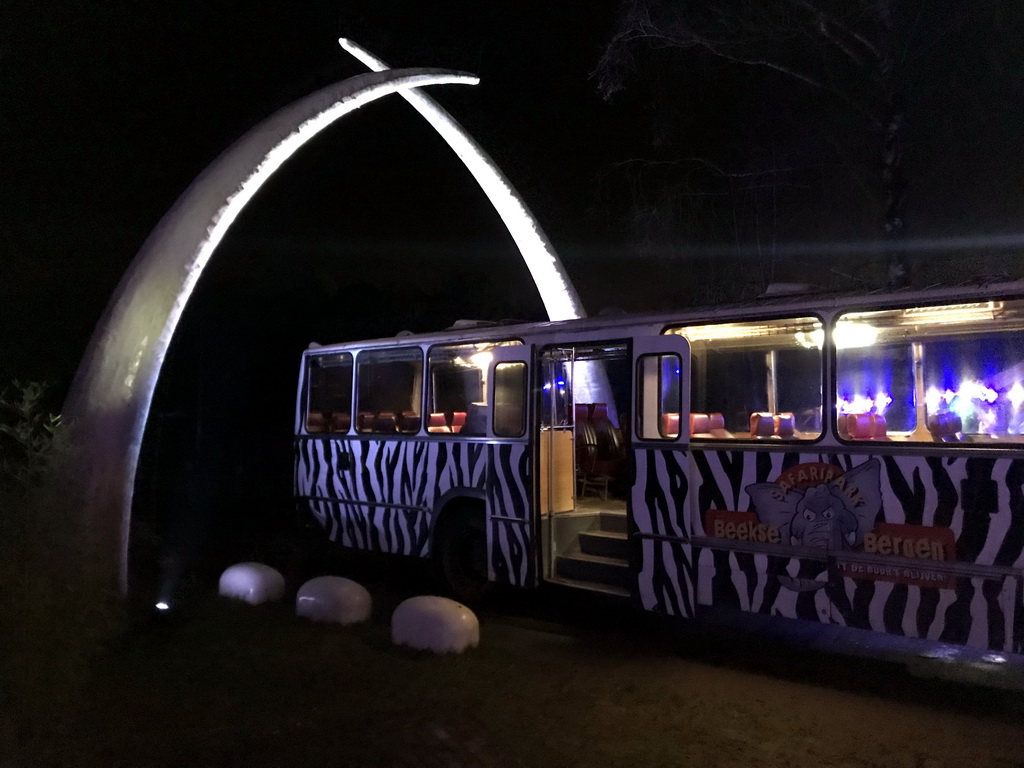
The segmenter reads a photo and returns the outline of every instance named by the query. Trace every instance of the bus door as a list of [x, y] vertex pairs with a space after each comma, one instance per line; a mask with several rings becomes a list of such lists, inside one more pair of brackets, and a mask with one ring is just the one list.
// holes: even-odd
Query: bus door
[[542, 537], [542, 572], [546, 579], [587, 589], [628, 595], [635, 580], [631, 577], [628, 554], [628, 506], [632, 474], [629, 446], [632, 378], [632, 338], [605, 340], [582, 337], [543, 347], [538, 356], [538, 412], [535, 426], [537, 458], [536, 506]]
[[532, 463], [530, 425], [529, 369], [532, 350], [529, 346], [494, 347], [490, 352], [491, 359], [486, 368], [486, 403], [473, 404], [485, 415], [488, 456], [486, 486], [488, 577], [492, 581], [520, 586], [534, 586], [537, 582], [536, 556], [537, 540], [530, 501], [532, 493], [531, 473]]
[[632, 443], [635, 473], [631, 494], [631, 516], [634, 534], [630, 542], [630, 557], [637, 576], [637, 594], [644, 608], [689, 618], [694, 615], [696, 575], [688, 523], [688, 446], [690, 434], [689, 403], [689, 344], [683, 336], [663, 336], [635, 338], [633, 347], [634, 389], [634, 425]]
[[575, 367], [575, 350], [570, 346], [558, 346], [545, 349], [539, 358], [540, 392], [537, 421], [537, 460], [538, 478], [536, 488], [536, 506], [542, 530], [542, 568], [545, 576], [551, 579], [554, 560], [566, 547], [558, 541], [558, 534], [563, 521], [571, 517], [575, 511], [577, 466], [574, 451], [574, 406], [573, 387]]

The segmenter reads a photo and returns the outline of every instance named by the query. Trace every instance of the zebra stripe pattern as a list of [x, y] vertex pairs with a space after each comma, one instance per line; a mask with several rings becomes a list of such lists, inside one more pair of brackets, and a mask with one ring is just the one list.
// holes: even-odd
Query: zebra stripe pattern
[[[941, 586], [926, 586], [843, 575], [843, 553], [830, 551], [829, 557], [774, 555], [732, 549], [702, 548], [697, 557], [698, 602], [730, 605], [745, 610], [841, 624], [888, 633], [1019, 652], [1022, 647], [1021, 579], [1002, 570], [964, 572]], [[691, 482], [696, 503], [692, 520], [694, 536], [703, 536], [706, 510], [754, 511], [754, 504], [746, 490], [752, 484], [774, 481], [783, 471], [801, 464], [817, 462], [832, 464], [848, 471], [876, 457], [881, 465], [880, 489], [882, 501], [876, 522], [949, 528], [955, 536], [955, 563], [1018, 569], [1024, 565], [1024, 462], [1018, 459], [928, 456], [890, 456], [754, 451], [692, 451]], [[929, 561], [919, 561], [926, 570]]]
[[640, 564], [637, 587], [642, 605], [648, 610], [688, 618], [694, 616], [696, 578], [692, 548], [687, 542], [686, 502], [689, 487], [686, 454], [670, 450], [636, 449], [635, 454], [637, 478], [632, 495], [633, 521], [640, 539]]
[[524, 586], [535, 582], [529, 500], [530, 478], [527, 445], [515, 443], [500, 444], [436, 439], [427, 440], [407, 439], [299, 438], [296, 442], [295, 496], [304, 502], [332, 540], [349, 547], [390, 553], [427, 557], [433, 552], [432, 529], [437, 515], [448, 501], [460, 496], [485, 500], [488, 521], [489, 574], [493, 580]]

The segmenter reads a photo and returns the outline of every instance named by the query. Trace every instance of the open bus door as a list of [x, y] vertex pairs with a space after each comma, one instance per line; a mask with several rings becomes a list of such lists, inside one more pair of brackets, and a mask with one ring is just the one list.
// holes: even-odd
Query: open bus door
[[633, 367], [635, 372], [632, 450], [635, 469], [630, 508], [633, 536], [631, 558], [637, 577], [637, 594], [644, 609], [691, 618], [695, 605], [695, 575], [688, 517], [688, 446], [690, 434], [689, 401], [689, 344], [684, 337], [673, 335], [635, 338], [633, 346]]
[[486, 368], [486, 403], [476, 404], [486, 416], [486, 435], [489, 439], [486, 487], [488, 578], [492, 581], [520, 586], [535, 586], [537, 582], [536, 558], [530, 555], [536, 550], [537, 540], [530, 501], [532, 493], [531, 472], [531, 410], [530, 365], [532, 348], [528, 346], [500, 346], [489, 351], [492, 357]]
[[[573, 586], [625, 596], [635, 594], [636, 572], [629, 514], [634, 491], [634, 466], [631, 441], [636, 425], [653, 423], [653, 411], [638, 419], [637, 403], [648, 409], [648, 402], [665, 414], [685, 421], [685, 388], [682, 384], [688, 362], [686, 339], [634, 333], [619, 338], [602, 339], [590, 334], [544, 346], [537, 356], [540, 393], [536, 427], [538, 480], [536, 484], [538, 516], [543, 539], [542, 564], [544, 578]], [[682, 441], [677, 432], [671, 439], [660, 433], [645, 440], [674, 446]], [[665, 385], [666, 393], [653, 396], [644, 387]], [[651, 368], [646, 377], [636, 378], [637, 364]]]

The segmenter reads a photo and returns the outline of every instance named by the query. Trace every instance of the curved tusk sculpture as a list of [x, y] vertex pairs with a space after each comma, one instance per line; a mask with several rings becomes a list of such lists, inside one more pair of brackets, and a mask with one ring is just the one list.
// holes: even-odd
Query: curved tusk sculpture
[[117, 579], [122, 593], [127, 590], [129, 529], [136, 469], [145, 426], [162, 363], [182, 313], [203, 270], [232, 223], [261, 186], [292, 154], [326, 127], [365, 104], [391, 93], [428, 85], [479, 83], [474, 75], [437, 69], [406, 69], [360, 75], [326, 87], [291, 104], [254, 127], [214, 161], [192, 183], [154, 229], [125, 273], [91, 338], [63, 408], [71, 433], [71, 449], [64, 472], [82, 497], [84, 526], [102, 541], [119, 542]]
[[[538, 289], [550, 320], [572, 319], [586, 316], [582, 304], [552, 245], [522, 199], [494, 162], [451, 115], [428, 96], [410, 89], [399, 91], [400, 96], [416, 109], [450, 146], [474, 177], [507, 227], [521, 253]], [[341, 47], [373, 71], [388, 71], [388, 65], [360, 46], [345, 38], [339, 38]]]

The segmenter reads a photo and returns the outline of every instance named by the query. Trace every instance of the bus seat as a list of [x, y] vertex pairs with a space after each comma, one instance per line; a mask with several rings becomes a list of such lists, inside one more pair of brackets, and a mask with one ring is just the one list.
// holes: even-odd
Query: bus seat
[[593, 428], [596, 437], [597, 453], [594, 469], [594, 474], [614, 476], [618, 473], [626, 457], [626, 451], [621, 432], [613, 423], [608, 416], [607, 403], [595, 403], [593, 407], [592, 416], [589, 423]]
[[845, 439], [864, 440], [883, 440], [888, 441], [886, 420], [884, 415], [869, 413], [858, 413], [856, 414], [840, 414], [837, 422], [840, 436]]
[[690, 435], [705, 435], [710, 433], [710, 420], [708, 414], [704, 413], [691, 413], [689, 416], [689, 423]]
[[755, 412], [750, 414], [750, 433], [751, 437], [770, 437], [775, 435], [775, 427], [774, 414], [762, 412]]
[[855, 414], [847, 414], [845, 418], [846, 420], [846, 432], [849, 439], [860, 440], [866, 440], [872, 437], [872, 431], [871, 414], [867, 413], [859, 413]]
[[349, 431], [351, 420], [350, 414], [346, 412], [333, 412], [330, 416], [330, 431], [333, 433], [344, 433]]
[[310, 411], [307, 413], [306, 426], [306, 431], [309, 433], [319, 433], [325, 431], [325, 418], [323, 413], [319, 411]]
[[429, 416], [427, 429], [428, 433], [451, 433], [452, 429], [447, 424], [446, 418], [444, 413], [431, 413]]
[[597, 457], [597, 438], [595, 429], [588, 419], [577, 422], [575, 426], [575, 441], [578, 471], [583, 475], [593, 473]]
[[397, 421], [394, 412], [388, 411], [381, 411], [376, 418], [374, 429], [373, 431], [379, 433], [391, 433], [396, 431], [397, 425]]
[[605, 460], [622, 458], [625, 454], [621, 433], [608, 416], [607, 404], [595, 402], [590, 422], [593, 426], [597, 437], [599, 459]]
[[597, 434], [594, 424], [588, 419], [578, 420], [575, 426], [575, 436], [577, 476], [580, 498], [584, 497], [588, 490], [594, 490], [605, 500], [608, 496], [608, 485], [612, 478], [604, 470], [608, 468], [608, 463], [599, 461], [598, 456]]
[[467, 412], [459, 412], [457, 411], [453, 413], [451, 425], [451, 431], [454, 433], [459, 433], [465, 424], [467, 416]]
[[479, 437], [486, 436], [487, 432], [487, 421], [489, 409], [485, 403], [470, 403], [468, 411], [466, 415], [465, 421], [460, 430], [461, 436], [474, 436]]
[[421, 421], [421, 417], [415, 412], [411, 410], [406, 410], [401, 413], [399, 420], [399, 426], [402, 433], [410, 434], [419, 432]]
[[928, 417], [928, 429], [935, 440], [943, 442], [959, 442], [959, 433], [962, 432], [962, 422], [960, 417], [956, 414], [952, 412], [941, 413], [933, 414]]
[[725, 423], [723, 414], [719, 412], [714, 412], [709, 414], [709, 431], [715, 438], [733, 438], [732, 434], [725, 429]]
[[662, 417], [662, 432], [663, 436], [670, 438], [678, 437], [679, 431], [680, 414], [676, 413], [665, 413]]
[[795, 428], [795, 415], [791, 412], [786, 412], [782, 413], [774, 414], [773, 420], [774, 434], [781, 438], [790, 438], [794, 436]]
[[357, 431], [362, 432], [370, 432], [374, 431], [376, 419], [375, 414], [371, 412], [359, 412], [357, 416]]
[[578, 423], [590, 420], [593, 404], [581, 403], [576, 403], [574, 406], [575, 422]]

